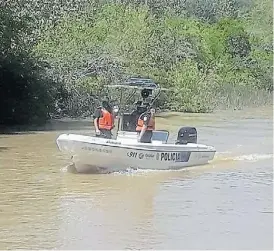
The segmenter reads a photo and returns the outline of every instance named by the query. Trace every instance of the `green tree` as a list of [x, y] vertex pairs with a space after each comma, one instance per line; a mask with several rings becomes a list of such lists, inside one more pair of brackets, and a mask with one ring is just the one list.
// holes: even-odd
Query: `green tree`
[[45, 65], [32, 56], [31, 50], [24, 39], [27, 33], [30, 32], [27, 17], [17, 17], [14, 13], [8, 6], [2, 4], [0, 15], [0, 48], [1, 52], [0, 57], [0, 110], [0, 124], [8, 125], [34, 123], [42, 123], [47, 119], [53, 100], [53, 90], [54, 86], [52, 81], [45, 77]]

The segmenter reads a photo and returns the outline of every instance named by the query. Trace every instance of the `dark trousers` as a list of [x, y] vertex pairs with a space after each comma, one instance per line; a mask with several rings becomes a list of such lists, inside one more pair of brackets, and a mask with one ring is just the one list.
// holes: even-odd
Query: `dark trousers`
[[[151, 143], [151, 139], [152, 137], [153, 131], [149, 130], [147, 131], [145, 131], [145, 132], [140, 140], [141, 143]], [[137, 132], [139, 136], [140, 132], [140, 131]]]
[[112, 137], [112, 135], [111, 130], [101, 129], [100, 130], [100, 135], [96, 135], [96, 137], [104, 138], [111, 139]]

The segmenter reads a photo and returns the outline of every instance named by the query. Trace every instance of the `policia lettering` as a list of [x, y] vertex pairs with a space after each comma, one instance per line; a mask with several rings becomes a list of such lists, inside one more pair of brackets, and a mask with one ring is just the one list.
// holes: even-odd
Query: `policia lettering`
[[160, 159], [161, 161], [165, 161], [182, 162], [186, 162], [188, 161], [190, 156], [190, 152], [168, 152], [164, 153], [164, 152], [160, 154]]

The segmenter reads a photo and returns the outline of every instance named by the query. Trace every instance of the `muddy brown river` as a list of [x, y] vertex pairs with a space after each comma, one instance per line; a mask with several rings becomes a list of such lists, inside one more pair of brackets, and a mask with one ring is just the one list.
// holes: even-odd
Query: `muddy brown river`
[[90, 120], [75, 121], [69, 120], [53, 121], [42, 130], [0, 135], [0, 249], [273, 249], [273, 132], [272, 107], [266, 108], [219, 112], [212, 114], [174, 114], [157, 118], [157, 128], [170, 130], [173, 134], [173, 139], [180, 126], [191, 125], [198, 129], [198, 142], [215, 146], [217, 150], [215, 158], [210, 164], [177, 171], [131, 171], [108, 174], [75, 174], [68, 171], [70, 160], [60, 154], [55, 143], [57, 136], [63, 132], [85, 133], [93, 133]]

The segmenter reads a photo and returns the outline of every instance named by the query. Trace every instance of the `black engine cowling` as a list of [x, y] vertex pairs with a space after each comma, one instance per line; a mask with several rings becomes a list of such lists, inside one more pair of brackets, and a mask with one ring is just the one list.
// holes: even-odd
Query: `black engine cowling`
[[176, 139], [176, 144], [182, 144], [193, 143], [197, 143], [197, 131], [195, 127], [181, 127], [178, 132], [177, 141]]

